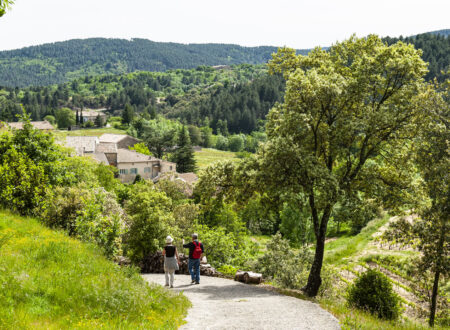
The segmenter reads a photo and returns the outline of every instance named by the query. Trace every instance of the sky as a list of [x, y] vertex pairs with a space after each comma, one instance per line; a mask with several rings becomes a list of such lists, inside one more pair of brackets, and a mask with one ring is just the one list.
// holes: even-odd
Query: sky
[[16, 0], [9, 12], [0, 18], [0, 50], [14, 49], [34, 45], [77, 38], [103, 37], [110, 38], [143, 38], [155, 41], [186, 43], [231, 43], [246, 46], [287, 46], [299, 49], [311, 48], [317, 46], [327, 46], [347, 38], [354, 33], [360, 37], [373, 33], [383, 36], [397, 37], [450, 28], [450, 0], [309, 0], [226, 0], [88, 0]]

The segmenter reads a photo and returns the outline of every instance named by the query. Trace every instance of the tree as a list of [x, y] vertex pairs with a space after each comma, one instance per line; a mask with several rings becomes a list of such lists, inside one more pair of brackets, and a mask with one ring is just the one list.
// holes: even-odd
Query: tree
[[126, 104], [124, 110], [123, 109], [122, 119], [123, 117], [122, 123], [127, 124], [129, 124], [128, 125], [132, 123], [135, 115], [134, 112], [134, 108], [130, 104]]
[[450, 182], [449, 178], [450, 168], [450, 106], [438, 96], [429, 107], [432, 111], [431, 121], [421, 133], [419, 140], [414, 144], [418, 147], [415, 155], [418, 166], [423, 179], [423, 190], [420, 195], [429, 200], [425, 205], [421, 204], [417, 206], [419, 218], [411, 222], [404, 218], [392, 224], [384, 236], [389, 239], [394, 239], [398, 242], [416, 247], [422, 254], [418, 266], [421, 273], [431, 271], [433, 279], [430, 308], [429, 325], [434, 327], [439, 287], [440, 276], [448, 276], [450, 272], [450, 237], [449, 233], [450, 205]]
[[376, 36], [359, 39], [354, 37], [333, 46], [327, 52], [317, 47], [306, 56], [296, 55], [294, 49], [281, 48], [269, 63], [271, 73], [282, 73], [287, 82], [284, 103], [273, 108], [269, 113], [267, 126], [268, 142], [259, 152], [261, 174], [263, 178], [259, 182], [264, 183], [268, 189], [304, 194], [313, 224], [316, 241], [315, 254], [307, 284], [303, 289], [308, 296], [316, 296], [321, 284], [321, 272], [328, 221], [337, 202], [348, 194], [360, 191], [379, 199], [387, 198], [382, 189], [388, 185], [393, 191], [410, 178], [402, 173], [407, 169], [398, 159], [398, 152], [404, 148], [405, 140], [415, 135], [419, 116], [423, 113], [420, 102], [423, 76], [426, 72], [426, 65], [414, 47], [400, 42], [388, 47]]
[[177, 165], [177, 172], [182, 173], [192, 172], [195, 170], [196, 164], [194, 156], [194, 151], [192, 147], [187, 129], [183, 126], [180, 131], [178, 138], [177, 148], [174, 154], [173, 159]]
[[103, 127], [103, 121], [100, 115], [99, 113], [95, 119], [95, 125], [100, 128]]
[[76, 111], [75, 123], [78, 127], [80, 123], [80, 118], [78, 108]]
[[75, 124], [75, 115], [71, 109], [67, 108], [62, 108], [58, 110], [57, 110], [55, 114], [56, 116], [56, 121], [59, 129], [60, 128], [67, 128]]
[[175, 128], [171, 125], [169, 121], [161, 119], [156, 120], [144, 121], [141, 129], [141, 133], [137, 133], [144, 141], [149, 151], [156, 157], [161, 159], [166, 151], [171, 150], [174, 146], [175, 132]]

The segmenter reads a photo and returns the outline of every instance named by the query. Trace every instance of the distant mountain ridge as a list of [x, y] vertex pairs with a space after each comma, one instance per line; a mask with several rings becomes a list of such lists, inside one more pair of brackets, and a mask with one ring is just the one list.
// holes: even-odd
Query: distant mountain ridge
[[[217, 65], [252, 64], [261, 64], [267, 62], [278, 47], [270, 46], [247, 47], [231, 44], [185, 44], [162, 42], [156, 42], [145, 39], [119, 39], [91, 38], [89, 39], [75, 39], [5, 51], [0, 51], [0, 86], [11, 87], [42, 86], [61, 83], [80, 77], [107, 74], [120, 74], [138, 71], [166, 71], [172, 69], [186, 69], [195, 68], [202, 65], [213, 66]], [[404, 38], [383, 38], [390, 43], [402, 40], [413, 43], [424, 51], [424, 60], [430, 62], [430, 72], [426, 79], [439, 76], [441, 71], [449, 67], [450, 59], [450, 29], [444, 29]], [[302, 54], [307, 54], [309, 50], [296, 51]]]
[[[130, 40], [120, 39], [92, 38], [88, 39], [76, 39], [0, 52], [0, 85], [12, 87], [21, 87], [33, 85], [46, 85], [64, 82], [80, 76], [106, 74], [119, 74], [137, 71], [165, 71], [171, 69], [189, 69], [204, 65], [212, 66], [217, 65], [229, 65], [246, 63], [251, 64], [259, 64], [266, 63], [278, 48], [273, 46], [246, 47], [230, 44], [185, 44], [158, 42], [142, 39], [134, 39]], [[306, 54], [308, 50], [301, 50], [298, 52]]]

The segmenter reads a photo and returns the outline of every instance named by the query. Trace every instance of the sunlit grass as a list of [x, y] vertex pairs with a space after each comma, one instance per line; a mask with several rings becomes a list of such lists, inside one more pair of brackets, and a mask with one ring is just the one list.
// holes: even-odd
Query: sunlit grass
[[195, 157], [196, 163], [199, 170], [203, 169], [212, 164], [218, 161], [225, 160], [237, 161], [238, 159], [234, 152], [217, 150], [218, 149], [204, 148], [203, 147], [202, 151], [195, 151]]
[[0, 210], [0, 328], [13, 329], [35, 328], [40, 329], [50, 329], [73, 328], [77, 329], [110, 328], [130, 329], [143, 328], [147, 329], [175, 328], [180, 325], [190, 304], [184, 296], [172, 293], [158, 286], [148, 286], [133, 268], [122, 268], [110, 261], [106, 260], [96, 246], [83, 243], [68, 237], [63, 233], [45, 228], [32, 218], [23, 218]]

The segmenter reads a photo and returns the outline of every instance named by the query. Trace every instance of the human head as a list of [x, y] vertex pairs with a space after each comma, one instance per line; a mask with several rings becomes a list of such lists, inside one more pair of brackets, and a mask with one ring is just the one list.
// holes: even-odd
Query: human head
[[170, 235], [166, 237], [166, 244], [171, 244], [173, 241], [173, 239]]
[[192, 235], [192, 240], [197, 240], [198, 239], [198, 235], [199, 234], [195, 233], [193, 234]]

